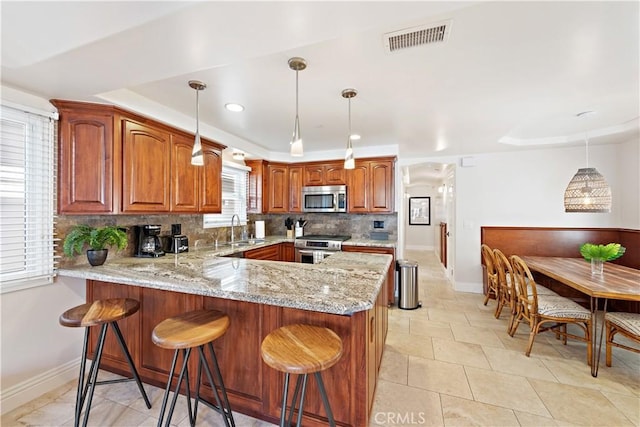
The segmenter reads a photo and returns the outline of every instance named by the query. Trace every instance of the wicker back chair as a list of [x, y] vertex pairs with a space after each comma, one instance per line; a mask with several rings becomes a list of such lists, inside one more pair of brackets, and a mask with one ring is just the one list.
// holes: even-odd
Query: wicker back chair
[[508, 333], [513, 325], [516, 314], [516, 302], [517, 296], [515, 286], [515, 281], [513, 277], [513, 270], [510, 262], [501, 250], [497, 249], [494, 249], [494, 257], [495, 261], [499, 294], [498, 306], [496, 308], [496, 318], [499, 318], [504, 307], [508, 308], [510, 312], [510, 317], [507, 329]]
[[[587, 342], [587, 364], [591, 362], [592, 341], [591, 332], [591, 312], [570, 299], [557, 295], [546, 295], [538, 294], [535, 281], [527, 265], [520, 257], [514, 255], [510, 258], [517, 287], [517, 313], [510, 335], [514, 335], [520, 322], [525, 320], [529, 323], [530, 331], [529, 341], [525, 354], [529, 357], [535, 337], [538, 333], [548, 330], [553, 330], [557, 337], [562, 336], [565, 345], [568, 337]], [[568, 333], [566, 327], [569, 322], [580, 327], [585, 334], [582, 336]]]
[[[606, 366], [612, 366], [612, 347], [616, 347], [635, 352], [640, 353], [640, 313], [614, 312], [610, 312], [605, 314], [606, 342]], [[614, 342], [615, 334], [619, 334], [638, 344], [638, 347], [631, 347], [625, 343]]]
[[486, 244], [481, 244], [481, 250], [482, 258], [486, 267], [487, 277], [487, 291], [483, 303], [486, 307], [489, 299], [493, 296], [499, 302], [499, 293], [497, 275], [494, 256], [493, 250]]

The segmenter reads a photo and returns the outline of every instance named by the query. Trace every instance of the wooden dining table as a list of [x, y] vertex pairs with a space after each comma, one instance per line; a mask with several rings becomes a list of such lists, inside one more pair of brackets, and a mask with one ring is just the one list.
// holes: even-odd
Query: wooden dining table
[[[604, 315], [607, 309], [607, 300], [612, 299], [634, 301], [640, 301], [640, 270], [618, 265], [605, 261], [602, 275], [592, 275], [590, 263], [581, 258], [546, 257], [534, 256], [522, 256], [529, 269], [540, 273], [558, 281], [589, 296], [592, 316], [592, 349], [591, 372], [592, 376], [597, 377], [604, 327]], [[597, 315], [599, 300], [603, 300], [603, 310], [599, 338], [596, 339], [597, 324], [598, 317]]]

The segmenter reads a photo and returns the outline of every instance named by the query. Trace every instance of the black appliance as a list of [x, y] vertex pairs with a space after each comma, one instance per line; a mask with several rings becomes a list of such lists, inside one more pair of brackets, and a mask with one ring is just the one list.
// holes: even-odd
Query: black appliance
[[146, 257], [153, 258], [165, 255], [159, 235], [161, 231], [161, 225], [140, 225], [134, 226], [134, 230], [136, 238], [136, 246], [134, 254], [135, 257]]
[[342, 242], [349, 240], [352, 236], [318, 235], [308, 235], [296, 238], [294, 243], [295, 251], [295, 262], [316, 264], [332, 254], [341, 250]]
[[181, 234], [181, 224], [171, 224], [171, 236], [163, 236], [164, 247], [164, 251], [170, 253], [179, 253], [188, 252], [188, 240], [187, 236]]

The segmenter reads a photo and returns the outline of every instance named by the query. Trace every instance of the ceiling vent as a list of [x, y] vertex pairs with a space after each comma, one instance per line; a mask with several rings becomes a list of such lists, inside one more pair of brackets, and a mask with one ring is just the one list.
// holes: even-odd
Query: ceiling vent
[[446, 42], [450, 32], [451, 24], [451, 20], [415, 27], [384, 34], [383, 38], [386, 51], [391, 53], [413, 47], [430, 44]]

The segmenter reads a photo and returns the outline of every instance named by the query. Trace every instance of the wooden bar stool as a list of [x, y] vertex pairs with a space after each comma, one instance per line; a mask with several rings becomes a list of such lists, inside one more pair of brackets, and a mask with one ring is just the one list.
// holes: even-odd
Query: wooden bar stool
[[[262, 358], [266, 364], [275, 369], [285, 373], [280, 423], [280, 427], [290, 426], [299, 392], [301, 387], [298, 411], [297, 426], [301, 426], [307, 379], [308, 374], [313, 373], [316, 379], [321, 397], [330, 426], [336, 426], [321, 375], [321, 371], [329, 368], [337, 363], [341, 357], [343, 352], [342, 341], [338, 335], [328, 328], [302, 324], [294, 324], [281, 327], [271, 332], [263, 341], [261, 347]], [[285, 417], [290, 373], [300, 375], [297, 379], [291, 404], [287, 424], [285, 424]]]
[[[220, 311], [212, 310], [197, 310], [163, 320], [154, 329], [152, 333], [152, 342], [162, 348], [175, 350], [158, 422], [158, 427], [162, 425], [172, 381], [179, 353], [182, 349], [183, 357], [183, 362], [165, 425], [169, 426], [183, 379], [186, 381], [186, 392], [190, 424], [195, 425], [197, 415], [198, 403], [201, 402], [222, 415], [226, 426], [235, 426], [231, 409], [212, 343], [216, 339], [225, 334], [229, 326], [229, 317]], [[195, 404], [192, 412], [188, 367], [188, 361], [193, 347], [198, 347], [199, 355], [197, 377]], [[202, 370], [203, 365], [209, 381], [213, 390], [217, 406], [200, 396], [200, 389]], [[209, 348], [215, 376], [217, 383], [213, 381], [213, 376], [205, 355], [205, 344]]]
[[[85, 327], [85, 331], [76, 399], [74, 426], [78, 426], [82, 410], [86, 404], [86, 408], [82, 425], [86, 426], [96, 385], [110, 384], [135, 380], [147, 407], [151, 409], [151, 404], [143, 387], [141, 381], [119, 327], [117, 321], [134, 314], [139, 310], [140, 305], [137, 300], [120, 298], [99, 300], [77, 306], [66, 311], [60, 316], [59, 322], [62, 326], [71, 327]], [[110, 324], [131, 369], [133, 377], [106, 381], [97, 381], [99, 366], [103, 351], [107, 329]], [[89, 372], [85, 384], [85, 369], [88, 349], [89, 327], [102, 325], [98, 340], [98, 345], [95, 351]]]

